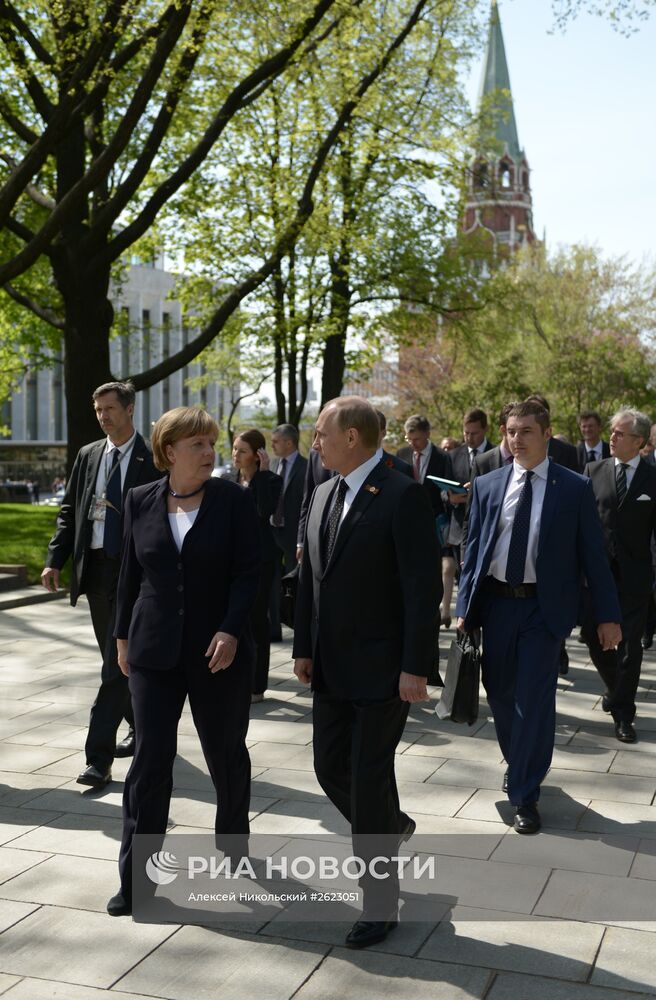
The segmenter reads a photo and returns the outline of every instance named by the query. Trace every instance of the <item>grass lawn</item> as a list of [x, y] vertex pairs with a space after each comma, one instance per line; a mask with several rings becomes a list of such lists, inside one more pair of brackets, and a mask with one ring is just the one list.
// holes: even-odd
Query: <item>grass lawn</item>
[[[26, 565], [30, 582], [38, 583], [45, 561], [48, 543], [54, 532], [58, 508], [25, 504], [0, 503], [0, 563]], [[63, 583], [67, 586], [70, 579], [69, 567], [67, 565], [62, 576]]]

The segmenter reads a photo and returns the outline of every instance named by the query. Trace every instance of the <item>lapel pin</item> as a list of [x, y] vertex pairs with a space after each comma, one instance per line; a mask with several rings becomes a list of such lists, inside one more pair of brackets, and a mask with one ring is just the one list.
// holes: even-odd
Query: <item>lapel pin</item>
[[364, 487], [364, 490], [374, 495], [374, 496], [378, 494], [380, 491], [380, 489], [370, 484], [366, 484]]
[[145, 461], [144, 460], [143, 456], [135, 456], [136, 460], [141, 462]]

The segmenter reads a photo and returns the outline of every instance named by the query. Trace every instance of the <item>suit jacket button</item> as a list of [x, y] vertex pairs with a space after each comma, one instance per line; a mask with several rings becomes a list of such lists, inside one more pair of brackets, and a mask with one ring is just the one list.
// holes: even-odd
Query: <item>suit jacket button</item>
[[177, 587], [177, 591], [180, 592], [182, 592], [184, 588], [182, 584], [179, 584]]
[[184, 614], [184, 610], [185, 609], [181, 608], [178, 611], [179, 616]]
[[177, 568], [178, 570], [182, 570], [183, 569], [183, 565], [182, 562], [178, 562], [177, 564]]

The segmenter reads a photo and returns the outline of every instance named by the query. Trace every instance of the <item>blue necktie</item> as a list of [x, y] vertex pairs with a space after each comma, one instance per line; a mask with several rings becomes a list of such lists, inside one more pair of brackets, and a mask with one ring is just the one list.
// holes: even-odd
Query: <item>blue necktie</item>
[[115, 448], [113, 452], [112, 464], [106, 486], [106, 498], [108, 502], [106, 508], [103, 539], [103, 550], [108, 557], [116, 557], [120, 554], [121, 542], [121, 525], [120, 521], [121, 499], [121, 477], [119, 465], [121, 455], [119, 449]]
[[506, 570], [506, 582], [514, 588], [523, 585], [531, 519], [532, 493], [532, 485], [531, 480], [534, 474], [532, 470], [527, 470], [524, 484], [518, 498], [511, 535]]

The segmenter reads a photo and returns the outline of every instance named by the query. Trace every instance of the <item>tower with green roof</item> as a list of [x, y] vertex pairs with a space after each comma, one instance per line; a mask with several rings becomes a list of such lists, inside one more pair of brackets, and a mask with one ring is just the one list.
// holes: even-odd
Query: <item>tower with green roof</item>
[[463, 224], [463, 232], [487, 235], [497, 252], [511, 252], [536, 239], [533, 227], [529, 164], [519, 141], [499, 11], [496, 0], [492, 0], [488, 38], [479, 94], [479, 110], [481, 124], [474, 152], [467, 169], [466, 197]]

